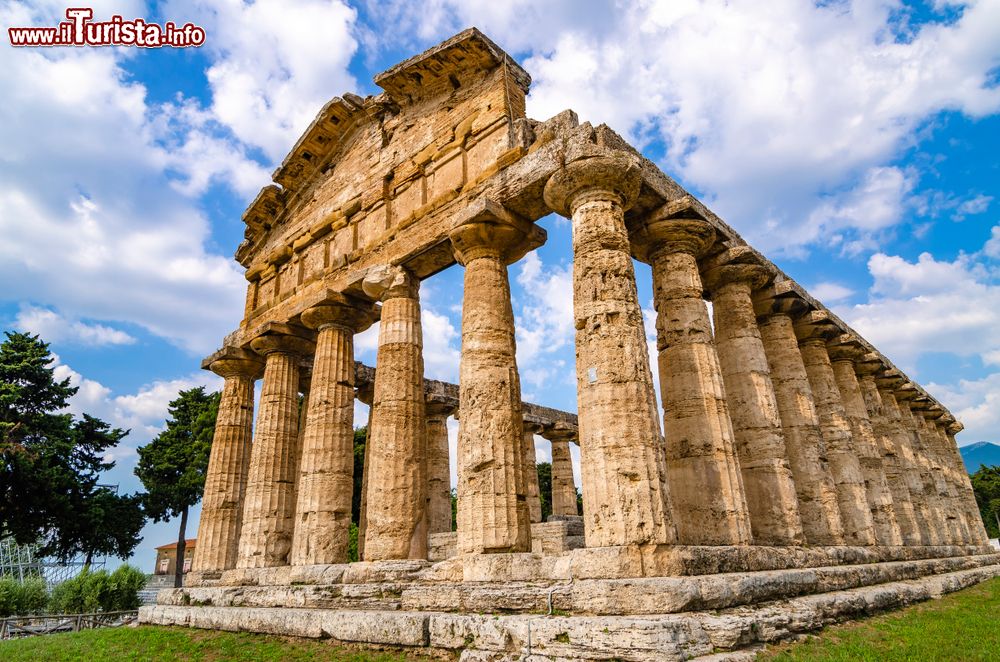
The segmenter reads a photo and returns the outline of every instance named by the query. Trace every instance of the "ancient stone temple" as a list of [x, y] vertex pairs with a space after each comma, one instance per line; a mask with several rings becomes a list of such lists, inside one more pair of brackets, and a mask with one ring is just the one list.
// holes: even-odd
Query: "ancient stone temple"
[[[611, 129], [580, 122], [570, 109], [542, 122], [524, 115], [529, 73], [474, 28], [377, 76], [378, 96], [333, 98], [319, 114], [244, 214], [246, 238], [235, 253], [248, 282], [244, 319], [202, 365], [225, 379], [204, 497], [194, 569], [185, 588], [165, 590], [141, 615], [143, 622], [274, 633], [459, 653], [463, 660], [686, 659], [771, 641], [847, 617], [911, 603], [1000, 575], [1000, 555], [991, 553], [954, 436], [963, 426], [927, 392]], [[554, 212], [571, 220], [578, 414], [555, 411], [522, 400], [507, 268], [547, 240], [537, 221]], [[449, 267], [464, 272], [459, 385], [424, 379], [420, 282]], [[354, 477], [353, 427], [368, 424], [359, 527], [359, 561], [348, 562]], [[633, 260], [651, 264], [656, 320], [656, 362], [650, 364]], [[542, 522], [534, 448], [540, 438], [552, 443], [552, 516]], [[355, 363], [354, 336], [379, 321], [376, 366]], [[449, 457], [447, 418], [459, 420], [457, 457]], [[582, 484], [574, 484], [569, 444], [580, 448]], [[452, 522], [449, 465], [457, 466], [457, 517]], [[370, 405], [370, 421], [353, 421], [355, 398]]]

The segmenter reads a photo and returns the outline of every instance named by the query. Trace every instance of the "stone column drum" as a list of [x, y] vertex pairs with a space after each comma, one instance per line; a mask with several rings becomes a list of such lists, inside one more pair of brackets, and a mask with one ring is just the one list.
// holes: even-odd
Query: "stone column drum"
[[260, 336], [250, 343], [254, 351], [265, 356], [266, 360], [245, 495], [237, 568], [271, 567], [287, 565], [294, 527], [295, 485], [297, 476], [299, 411], [298, 396], [300, 374], [299, 359], [313, 352], [313, 343], [293, 335], [278, 334]]
[[353, 489], [354, 449], [353, 443], [354, 375], [353, 336], [371, 325], [377, 315], [371, 304], [340, 296], [329, 303], [306, 310], [301, 317], [305, 325], [318, 331], [301, 455], [294, 533], [290, 558], [291, 565], [347, 563]]
[[364, 293], [382, 302], [372, 416], [368, 439], [368, 477], [366, 491], [366, 523], [364, 557], [366, 561], [397, 559], [425, 559], [427, 552], [426, 439], [425, 396], [423, 388], [422, 332], [419, 299], [419, 281], [411, 272], [399, 267], [388, 267], [370, 271], [363, 283]]
[[891, 492], [886, 479], [881, 457], [856, 374], [855, 361], [856, 352], [855, 348], [835, 347], [831, 351], [832, 365], [846, 415], [851, 428], [851, 435], [865, 481], [867, 495], [875, 527], [877, 544], [885, 546], [897, 546], [902, 544], [902, 538], [895, 514]]
[[914, 412], [917, 417], [918, 431], [924, 442], [925, 451], [930, 458], [934, 469], [933, 474], [944, 505], [947, 522], [951, 532], [951, 543], [958, 545], [966, 544], [970, 538], [969, 531], [958, 490], [949, 467], [949, 461], [946, 456], [937, 432], [936, 421], [942, 414], [930, 408], [930, 402], [922, 397], [913, 401], [918, 409]]
[[876, 545], [875, 530], [871, 511], [868, 504], [864, 480], [859, 460], [853, 447], [850, 424], [847, 419], [827, 351], [825, 341], [822, 337], [808, 337], [810, 327], [797, 327], [796, 332], [798, 336], [808, 335], [799, 345], [814, 399], [826, 450], [828, 463], [836, 486], [844, 535], [844, 543], [850, 545]]
[[857, 363], [857, 369], [860, 374], [859, 384], [874, 435], [877, 449], [882, 459], [882, 465], [893, 504], [893, 509], [902, 539], [902, 545], [921, 545], [921, 533], [917, 522], [913, 500], [908, 488], [900, 452], [897, 447], [885, 409], [875, 381], [875, 373], [882, 369], [879, 363]]
[[534, 524], [542, 522], [542, 517], [536, 457], [535, 434], [542, 432], [542, 426], [534, 423], [525, 423], [522, 448], [523, 458], [522, 462], [524, 467], [527, 490], [527, 497], [530, 523]]
[[638, 257], [652, 264], [654, 304], [657, 314], [656, 323], [660, 389], [663, 402], [667, 470], [679, 543], [693, 545], [739, 545], [752, 543], [751, 526], [719, 360], [703, 293], [704, 289], [696, 260], [714, 241], [714, 231], [705, 220], [668, 217], [658, 212], [647, 219], [641, 237], [634, 238]]
[[934, 544], [945, 545], [954, 543], [954, 527], [948, 523], [948, 507], [940, 493], [939, 482], [935, 475], [934, 464], [927, 450], [918, 426], [922, 424], [922, 418], [911, 409], [910, 401], [915, 395], [913, 391], [900, 388], [894, 394], [899, 406], [903, 425], [910, 438], [914, 456], [918, 466], [923, 487], [922, 492], [925, 502], [929, 504], [932, 515], [930, 522]]
[[592, 157], [570, 163], [550, 178], [543, 193], [548, 207], [572, 220], [573, 248], [574, 316], [576, 332], [576, 367], [586, 543], [588, 547], [649, 543], [672, 543], [676, 538], [664, 473], [663, 450], [645, 336], [624, 214], [637, 197], [640, 181], [639, 166], [624, 157]]
[[482, 200], [449, 234], [458, 261], [465, 267], [463, 301], [458, 454], [457, 523], [459, 553], [528, 552], [531, 546], [530, 520], [523, 453], [524, 435], [513, 316], [507, 266], [544, 240], [539, 228], [513, 217], [497, 206]]
[[745, 493], [754, 543], [761, 545], [801, 545], [804, 541], [795, 485], [789, 463], [773, 384], [767, 359], [754, 313], [751, 293], [771, 279], [761, 266], [750, 264], [729, 264], [710, 269], [704, 277], [712, 295], [715, 338]]
[[961, 490], [969, 524], [969, 530], [972, 544], [989, 545], [989, 540], [975, 496], [967, 470], [958, 448], [955, 435], [965, 427], [950, 416], [942, 420], [942, 429], [948, 442], [948, 447], [958, 469]]
[[911, 438], [903, 425], [899, 406], [891, 389], [879, 386], [878, 390], [883, 409], [897, 453], [900, 466], [913, 507], [914, 521], [920, 541], [912, 544], [931, 545], [940, 545], [939, 533], [934, 521], [934, 514], [930, 506]]
[[570, 452], [570, 441], [575, 439], [577, 433], [573, 430], [559, 427], [551, 427], [542, 434], [551, 442], [551, 453], [552, 457], [551, 468], [551, 511], [554, 516], [578, 516], [577, 503], [577, 493], [574, 480], [572, 462]]
[[800, 517], [806, 542], [813, 545], [843, 545], [844, 541], [836, 486], [827, 459], [827, 452], [820, 428], [811, 389], [790, 316], [783, 313], [772, 313], [759, 326], [768, 362], [785, 440], [786, 449], [798, 496]]
[[429, 534], [452, 532], [451, 478], [450, 471], [450, 458], [447, 420], [454, 412], [454, 405], [429, 399], [425, 404], [427, 436], [428, 530]]
[[253, 417], [254, 382], [263, 372], [263, 362], [255, 353], [231, 350], [233, 356], [212, 361], [209, 368], [224, 379], [205, 483], [193, 569], [199, 572], [219, 572], [234, 568], [237, 560], [241, 517], [250, 453]]

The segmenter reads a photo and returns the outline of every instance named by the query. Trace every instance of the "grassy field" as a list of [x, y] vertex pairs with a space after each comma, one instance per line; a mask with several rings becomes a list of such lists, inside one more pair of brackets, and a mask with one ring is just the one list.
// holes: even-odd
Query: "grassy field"
[[397, 653], [368, 652], [335, 646], [328, 642], [262, 635], [151, 626], [141, 626], [134, 628], [127, 627], [51, 635], [0, 642], [0, 660], [7, 662], [56, 662], [86, 660], [122, 662], [129, 661], [218, 661], [227, 660], [291, 662], [318, 660], [342, 662], [410, 662], [427, 658]]
[[[999, 578], [971, 588], [897, 612], [829, 628], [805, 641], [771, 647], [760, 655], [760, 660], [847, 662], [1000, 661], [1000, 582]], [[79, 660], [148, 661], [211, 661], [232, 660], [275, 661], [328, 660], [346, 662], [409, 662], [429, 659], [410, 654], [368, 652], [335, 646], [328, 642], [259, 635], [149, 626], [135, 628], [105, 629], [0, 642], [0, 660], [7, 662], [38, 662]]]
[[771, 647], [757, 659], [788, 662], [795, 661], [849, 662], [936, 661], [959, 662], [974, 661], [995, 662], [1000, 660], [1000, 578], [946, 596], [939, 600], [928, 601], [904, 610], [829, 628], [803, 642]]

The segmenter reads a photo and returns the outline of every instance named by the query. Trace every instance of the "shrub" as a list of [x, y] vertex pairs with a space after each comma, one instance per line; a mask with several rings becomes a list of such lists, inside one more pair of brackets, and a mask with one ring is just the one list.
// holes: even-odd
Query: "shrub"
[[110, 574], [106, 570], [92, 571], [85, 571], [55, 587], [52, 594], [50, 612], [55, 613], [86, 613], [116, 611], [137, 609], [141, 603], [138, 593], [146, 583], [145, 574], [133, 567], [124, 564]]
[[48, 595], [45, 582], [41, 577], [30, 577], [20, 582], [10, 577], [5, 577], [0, 580], [0, 617], [38, 614], [43, 612], [48, 602]]

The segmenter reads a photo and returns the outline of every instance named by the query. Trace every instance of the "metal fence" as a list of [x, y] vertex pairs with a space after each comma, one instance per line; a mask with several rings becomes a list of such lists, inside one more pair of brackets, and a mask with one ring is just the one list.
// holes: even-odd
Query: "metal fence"
[[85, 614], [72, 614], [37, 616], [10, 617], [0, 620], [0, 640], [19, 638], [63, 632], [77, 632], [82, 630], [109, 627], [118, 627], [138, 622], [138, 610], [129, 611], [105, 612]]

